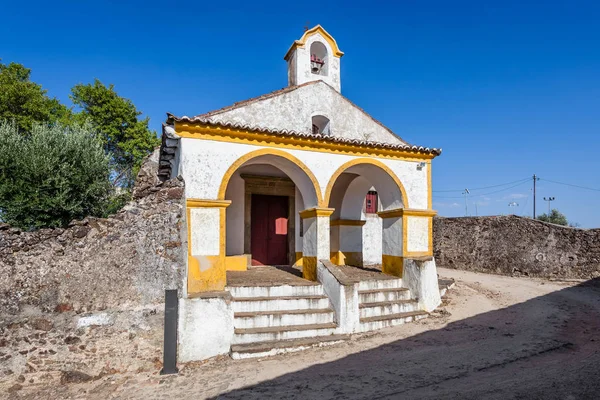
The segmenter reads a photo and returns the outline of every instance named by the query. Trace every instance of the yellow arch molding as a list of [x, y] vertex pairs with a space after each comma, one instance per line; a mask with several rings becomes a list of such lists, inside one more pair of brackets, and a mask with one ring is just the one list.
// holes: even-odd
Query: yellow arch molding
[[337, 169], [330, 179], [326, 189], [324, 201], [324, 207], [328, 207], [332, 190], [337, 179], [344, 171], [353, 166], [363, 164], [370, 164], [378, 167], [385, 171], [395, 182], [400, 190], [402, 199], [403, 208], [409, 208], [408, 197], [405, 189], [402, 183], [395, 173], [387, 166], [379, 160], [367, 158], [359, 158], [347, 162]]
[[218, 200], [225, 200], [225, 196], [228, 184], [232, 176], [238, 168], [239, 168], [246, 162], [254, 158], [266, 155], [270, 155], [285, 158], [300, 168], [305, 173], [312, 183], [317, 197], [317, 205], [322, 205], [322, 193], [318, 181], [312, 172], [304, 163], [294, 156], [287, 152], [270, 148], [268, 149], [261, 149], [245, 154], [234, 162], [225, 173], [220, 186], [218, 194]]
[[294, 41], [294, 42], [284, 57], [284, 60], [288, 61], [287, 60], [291, 53], [294, 48], [299, 47], [304, 47], [308, 38], [315, 34], [320, 33], [323, 38], [327, 41], [331, 48], [334, 56], [339, 58], [345, 54], [339, 48], [335, 39], [320, 25], [318, 25], [304, 32], [303, 36], [298, 40]]

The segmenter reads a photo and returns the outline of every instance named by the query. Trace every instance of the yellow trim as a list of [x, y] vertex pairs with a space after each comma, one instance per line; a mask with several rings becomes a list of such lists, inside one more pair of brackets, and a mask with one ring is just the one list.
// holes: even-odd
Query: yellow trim
[[336, 210], [333, 208], [328, 208], [314, 207], [316, 208], [312, 208], [304, 210], [299, 212], [300, 217], [303, 219], [316, 217], [323, 216], [330, 216]]
[[359, 158], [347, 162], [337, 169], [330, 179], [325, 193], [324, 204], [328, 205], [330, 200], [332, 189], [338, 177], [350, 167], [361, 164], [368, 164], [376, 166], [385, 171], [395, 182], [401, 193], [403, 206], [408, 208], [408, 199], [405, 188], [400, 180], [390, 168], [379, 160], [368, 158]]
[[382, 211], [377, 213], [380, 218], [392, 218], [406, 216], [428, 217], [432, 217], [437, 215], [437, 211], [433, 210], [413, 209], [403, 208], [399, 208], [401, 209], [397, 209]]
[[[429, 256], [433, 256], [433, 216], [437, 213], [433, 212], [433, 214], [429, 213], [429, 215], [409, 214], [405, 214], [402, 221], [403, 225], [403, 254], [405, 258]], [[428, 218], [428, 250], [419, 252], [412, 252], [408, 251], [408, 216], [412, 216], [423, 217]]]
[[175, 122], [176, 133], [179, 137], [247, 144], [265, 147], [287, 148], [291, 149], [358, 156], [375, 157], [408, 161], [423, 161], [427, 163], [437, 156], [430, 154], [396, 149], [374, 148], [366, 145], [346, 143], [336, 143], [323, 139], [312, 137], [276, 136], [269, 133], [255, 132], [248, 130], [232, 128], [216, 127], [207, 124]]
[[382, 257], [382, 272], [386, 274], [398, 277], [402, 277], [403, 271], [403, 267], [404, 257], [387, 255], [383, 254]]
[[404, 215], [403, 210], [405, 209], [394, 209], [392, 210], [382, 211], [377, 213], [378, 216], [383, 219], [390, 218], [396, 218], [401, 217]]
[[[198, 259], [192, 255], [191, 214], [191, 209], [196, 207], [186, 206], [188, 252], [187, 275], [187, 290], [188, 296], [196, 293], [208, 291], [219, 291], [224, 290], [226, 283], [225, 250], [225, 206], [219, 206], [220, 230], [219, 244], [220, 254], [216, 256], [198, 256], [211, 266], [202, 272]], [[191, 204], [203, 204], [201, 200], [196, 203], [192, 200]], [[200, 205], [197, 207], [204, 207]]]
[[308, 38], [318, 33], [327, 41], [330, 46], [332, 50], [333, 56], [334, 56], [339, 58], [345, 54], [339, 48], [334, 38], [323, 28], [319, 25], [318, 25], [304, 32], [303, 36], [298, 40], [294, 41], [294, 42], [284, 56], [284, 60], [288, 61], [287, 60], [291, 54], [292, 51], [297, 47], [301, 48], [305, 46]]
[[186, 201], [186, 207], [193, 208], [221, 208], [219, 207], [226, 208], [231, 204], [232, 200], [206, 200], [202, 199], [188, 198]]
[[300, 266], [300, 268], [303, 264], [303, 253], [301, 252], [295, 252], [295, 264], [293, 265]]
[[[231, 177], [236, 171], [240, 167], [246, 162], [254, 158], [266, 155], [270, 155], [285, 158], [300, 168], [305, 173], [312, 183], [314, 188], [318, 203], [322, 203], [322, 193], [318, 181], [310, 169], [301, 161], [287, 152], [275, 149], [260, 149], [246, 154], [237, 159], [228, 169], [225, 173], [222, 179], [218, 194], [219, 199], [224, 200], [228, 184]], [[309, 199], [305, 199], [306, 202]]]
[[227, 271], [246, 271], [248, 266], [248, 256], [244, 255], [240, 255], [236, 256], [225, 256], [225, 265]]
[[336, 219], [338, 220], [333, 220], [330, 222], [330, 226], [362, 226], [366, 224], [366, 220], [358, 220], [340, 219]]
[[338, 251], [336, 252], [330, 252], [330, 260], [333, 264], [338, 265], [347, 265], [359, 267], [363, 266], [363, 252], [346, 252]]
[[303, 278], [313, 281], [317, 281], [317, 256], [303, 256], [303, 261], [302, 268]]

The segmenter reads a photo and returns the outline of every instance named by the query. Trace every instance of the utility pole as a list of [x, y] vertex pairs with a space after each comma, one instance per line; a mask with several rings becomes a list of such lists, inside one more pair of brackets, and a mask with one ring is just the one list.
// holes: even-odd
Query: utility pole
[[550, 216], [551, 210], [551, 205], [550, 207], [551, 202], [555, 200], [555, 197], [547, 197], [549, 198], [544, 197], [543, 199], [548, 202], [548, 216]]
[[468, 216], [468, 208], [467, 195], [470, 194], [469, 190], [467, 189], [464, 190], [463, 194], [465, 197], [465, 216]]
[[536, 214], [536, 183], [539, 179], [536, 175], [535, 173], [533, 176], [533, 218], [534, 220], [537, 219]]

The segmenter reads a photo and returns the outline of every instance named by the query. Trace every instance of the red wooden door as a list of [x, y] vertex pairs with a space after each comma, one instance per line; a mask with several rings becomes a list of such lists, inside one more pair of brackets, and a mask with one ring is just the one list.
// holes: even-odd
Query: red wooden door
[[288, 265], [288, 234], [287, 230], [288, 214], [288, 197], [282, 196], [252, 195], [251, 212], [251, 239], [252, 265]]

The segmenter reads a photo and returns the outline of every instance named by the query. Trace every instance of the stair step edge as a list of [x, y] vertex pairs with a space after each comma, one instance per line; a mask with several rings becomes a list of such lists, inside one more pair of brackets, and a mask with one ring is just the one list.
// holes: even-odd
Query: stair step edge
[[234, 333], [237, 334], [253, 334], [272, 333], [276, 333], [290, 331], [303, 331], [308, 330], [329, 329], [333, 329], [337, 328], [337, 324], [333, 322], [330, 323], [314, 324], [297, 325], [279, 326], [268, 327], [252, 328], [235, 328]]
[[402, 291], [403, 292], [409, 291], [409, 289], [400, 287], [401, 288], [388, 288], [376, 289], [360, 290], [358, 291], [359, 295], [362, 294], [386, 293]]
[[233, 301], [245, 302], [252, 301], [260, 301], [283, 300], [315, 300], [328, 299], [327, 295], [299, 295], [295, 296], [268, 296], [246, 297], [233, 297]]
[[407, 299], [405, 300], [392, 300], [376, 302], [361, 303], [359, 304], [359, 308], [365, 308], [376, 307], [392, 305], [399, 304], [418, 304], [418, 300], [412, 299]]
[[320, 314], [333, 313], [334, 311], [329, 308], [317, 308], [319, 309], [281, 310], [268, 311], [245, 312], [238, 312], [234, 313], [234, 318], [249, 318], [257, 316], [274, 315], [291, 315], [314, 314]]
[[231, 353], [258, 353], [280, 348], [289, 348], [306, 346], [310, 346], [315, 344], [336, 341], [350, 340], [350, 335], [346, 334], [340, 334], [338, 335], [334, 335], [320, 336], [308, 338], [292, 339], [252, 343], [242, 344], [236, 344], [231, 346]]
[[411, 312], [392, 314], [388, 315], [368, 317], [360, 318], [360, 323], [376, 322], [388, 320], [400, 319], [405, 318], [411, 317], [426, 316], [430, 314], [424, 311], [423, 311], [415, 311]]

